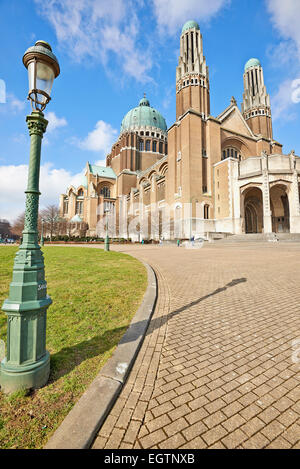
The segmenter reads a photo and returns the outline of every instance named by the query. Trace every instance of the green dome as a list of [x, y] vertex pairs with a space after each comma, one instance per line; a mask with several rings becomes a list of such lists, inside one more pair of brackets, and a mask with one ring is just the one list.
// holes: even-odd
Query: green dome
[[160, 112], [150, 106], [150, 103], [146, 97], [140, 100], [139, 106], [132, 109], [126, 114], [122, 122], [121, 127], [121, 132], [122, 132], [139, 127], [154, 127], [160, 129], [165, 132], [167, 131], [167, 127], [166, 122], [164, 118], [160, 113]]
[[71, 220], [72, 223], [82, 223], [83, 220], [82, 219], [77, 213]]
[[149, 100], [145, 97], [141, 99], [139, 103], [139, 106], [150, 106], [150, 104]]
[[192, 20], [188, 20], [190, 21], [187, 21], [184, 25], [182, 29], [182, 34], [186, 31], [190, 29], [197, 28], [195, 29], [200, 30], [200, 28], [197, 22]]
[[252, 58], [248, 60], [245, 66], [245, 71], [250, 68], [256, 66], [261, 66], [261, 65], [260, 61], [256, 58]]

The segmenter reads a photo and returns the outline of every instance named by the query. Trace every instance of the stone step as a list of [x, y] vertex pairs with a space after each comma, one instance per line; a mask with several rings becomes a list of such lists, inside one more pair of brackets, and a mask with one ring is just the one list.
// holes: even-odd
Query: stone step
[[282, 242], [300, 242], [300, 233], [276, 233], [276, 239], [274, 233], [267, 234], [258, 234], [252, 234], [232, 235], [222, 239], [218, 239], [214, 242], [221, 243], [232, 243], [253, 242], [271, 242], [277, 239]]

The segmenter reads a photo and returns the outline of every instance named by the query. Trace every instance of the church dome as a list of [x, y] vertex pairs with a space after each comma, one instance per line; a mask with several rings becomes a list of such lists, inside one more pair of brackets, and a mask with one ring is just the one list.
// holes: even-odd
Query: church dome
[[121, 133], [128, 130], [137, 128], [142, 127], [153, 127], [161, 130], [165, 132], [167, 131], [167, 127], [166, 122], [164, 118], [160, 113], [160, 112], [150, 106], [149, 100], [145, 97], [140, 100], [140, 101], [138, 106], [130, 110], [125, 116], [122, 122], [121, 127]]
[[245, 71], [250, 68], [256, 66], [261, 66], [261, 64], [259, 60], [260, 59], [254, 58], [252, 58], [248, 60], [245, 66]]
[[195, 21], [194, 20], [191, 20], [187, 21], [184, 25], [182, 29], [182, 33], [180, 34], [182, 34], [186, 31], [190, 29], [194, 29], [194, 28], [198, 30], [200, 30], [199, 24]]

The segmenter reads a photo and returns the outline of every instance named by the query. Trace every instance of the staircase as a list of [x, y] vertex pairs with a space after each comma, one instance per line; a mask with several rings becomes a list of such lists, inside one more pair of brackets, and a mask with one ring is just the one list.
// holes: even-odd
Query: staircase
[[[248, 234], [232, 235], [223, 239], [215, 240], [218, 244], [236, 243], [251, 242], [272, 242], [275, 238], [275, 233], [268, 234], [264, 234], [258, 233], [260, 234]], [[300, 233], [276, 233], [276, 236], [279, 242], [300, 242]]]

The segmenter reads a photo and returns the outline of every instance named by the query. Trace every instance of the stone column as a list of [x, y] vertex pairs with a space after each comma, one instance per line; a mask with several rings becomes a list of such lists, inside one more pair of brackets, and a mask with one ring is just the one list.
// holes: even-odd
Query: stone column
[[151, 231], [150, 235], [151, 239], [159, 240], [159, 221], [157, 193], [157, 180], [158, 176], [157, 175], [153, 175], [151, 182], [150, 204], [151, 209], [150, 207], [151, 213], [150, 211], [151, 221]]
[[241, 206], [241, 190], [238, 183], [239, 172], [239, 168], [240, 162], [238, 161], [233, 163], [232, 180], [232, 193], [233, 215], [233, 226], [234, 234], [242, 234], [242, 229]]
[[144, 195], [144, 190], [145, 184], [144, 182], [140, 185], [139, 194], [139, 216], [140, 232], [139, 241], [143, 241], [142, 240], [145, 236], [145, 214]]
[[264, 234], [272, 233], [272, 213], [270, 209], [270, 188], [269, 184], [268, 163], [268, 156], [264, 151], [262, 154], [262, 163], [263, 181], [263, 185], [262, 189], [263, 195], [263, 208], [264, 230]]
[[293, 150], [290, 155], [291, 163], [291, 167], [293, 170], [292, 181], [290, 195], [289, 199], [290, 219], [290, 233], [300, 233], [300, 213], [299, 192], [299, 188], [298, 175], [296, 166], [295, 154]]

